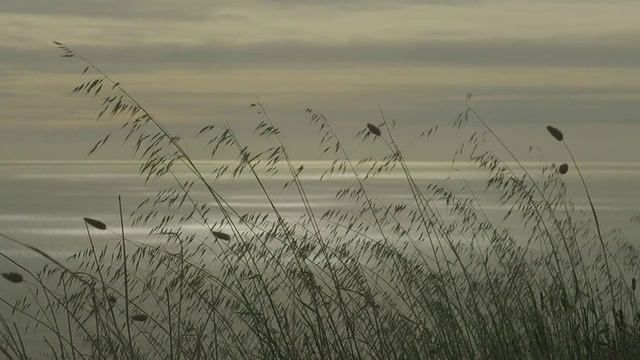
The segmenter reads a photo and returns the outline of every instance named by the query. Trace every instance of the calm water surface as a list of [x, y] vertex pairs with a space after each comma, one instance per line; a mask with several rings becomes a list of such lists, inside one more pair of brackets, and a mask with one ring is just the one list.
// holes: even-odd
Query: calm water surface
[[[83, 216], [103, 220], [109, 228], [119, 229], [118, 195], [122, 196], [125, 217], [141, 202], [159, 190], [176, 184], [171, 177], [148, 181], [137, 174], [138, 164], [130, 162], [0, 162], [0, 232], [37, 247], [62, 261], [72, 254], [89, 246]], [[640, 213], [640, 163], [585, 163], [581, 165], [605, 233], [620, 226], [631, 242], [640, 244], [640, 224], [630, 222], [631, 217]], [[432, 163], [410, 163], [412, 174], [418, 185], [424, 188], [431, 183], [441, 184], [466, 196], [471, 196], [463, 187], [470, 186], [481, 203], [484, 211], [500, 219], [505, 210], [495, 205], [496, 196], [483, 190], [486, 173], [477, 170], [473, 165], [457, 164], [453, 169], [450, 162]], [[330, 163], [305, 162], [301, 177], [317, 217], [328, 209], [357, 207], [334, 200], [335, 192], [342, 188], [355, 185], [352, 177], [337, 176], [319, 181], [320, 176]], [[245, 174], [236, 179], [224, 178], [212, 183], [215, 189], [240, 213], [269, 212], [270, 206], [253, 178]], [[398, 170], [366, 182], [367, 189], [384, 203], [413, 203], [404, 175]], [[291, 179], [284, 167], [277, 175], [264, 177], [265, 184], [282, 214], [295, 219], [303, 213], [303, 207], [293, 186], [283, 189], [284, 183]], [[32, 269], [38, 269], [46, 262], [38, 255], [0, 237], [0, 253]], [[588, 211], [588, 204], [577, 173], [571, 169], [565, 177], [570, 194], [576, 203], [576, 209]], [[152, 243], [160, 240], [147, 237], [148, 228], [141, 226], [130, 226], [130, 219], [125, 219], [127, 237], [136, 241]], [[0, 280], [0, 295], [9, 301], [25, 295], [26, 288]], [[118, 236], [112, 233], [102, 232], [93, 237], [97, 245], [118, 240]], [[0, 272], [21, 271], [18, 267], [0, 256]], [[184, 180], [193, 178], [185, 168], [175, 167], [176, 176]], [[204, 191], [195, 189], [191, 194], [201, 201], [212, 201]], [[526, 164], [534, 176], [539, 176], [542, 164]], [[210, 163], [197, 163], [204, 174], [210, 173], [214, 166]], [[26, 337], [27, 341], [37, 346], [41, 345], [39, 335], [33, 334]], [[434, 205], [445, 213], [444, 203], [436, 201]], [[7, 316], [11, 309], [0, 305], [0, 311]], [[579, 216], [589, 219], [589, 214]]]
[[[89, 245], [82, 217], [98, 218], [114, 228], [119, 227], [117, 196], [122, 195], [125, 217], [144, 199], [155, 194], [156, 190], [176, 184], [171, 177], [145, 182], [145, 178], [137, 174], [138, 164], [131, 162], [0, 162], [0, 231], [44, 250], [56, 257], [63, 258]], [[629, 221], [631, 217], [640, 213], [640, 163], [585, 163], [581, 166], [605, 231], [620, 226], [630, 238], [637, 235], [640, 226]], [[492, 203], [495, 196], [485, 193], [483, 184], [487, 176], [471, 165], [457, 164], [452, 168], [450, 162], [411, 163], [411, 171], [418, 185], [424, 187], [435, 182], [456, 190], [463, 188], [465, 179], [482, 202], [484, 211], [499, 210]], [[355, 185], [351, 177], [334, 176], [319, 182], [319, 177], [329, 164], [324, 162], [305, 162], [302, 179], [317, 216], [329, 209], [348, 206], [333, 199], [337, 189]], [[213, 183], [216, 190], [240, 213], [267, 212], [269, 205], [254, 179], [246, 173], [234, 180], [229, 178], [218, 179]], [[381, 201], [387, 203], [404, 202], [411, 203], [411, 197], [405, 179], [400, 171], [394, 171], [367, 182], [366, 186]], [[284, 167], [277, 175], [264, 177], [266, 185], [281, 211], [288, 216], [296, 219], [304, 209], [293, 186], [283, 190], [283, 184], [291, 178]], [[566, 178], [570, 192], [579, 209], [587, 209], [587, 202], [577, 174], [571, 170]], [[19, 259], [31, 259], [38, 255], [0, 238], [0, 252]], [[127, 227], [127, 235], [144, 241], [148, 227]], [[192, 178], [185, 168], [176, 167], [176, 175], [184, 180]], [[213, 170], [213, 164], [198, 163], [205, 174]], [[205, 192], [193, 193], [202, 201], [212, 201]], [[526, 164], [536, 176], [541, 164]], [[5, 270], [9, 266], [0, 258], [0, 266]], [[436, 202], [436, 206], [444, 208], [443, 204]]]

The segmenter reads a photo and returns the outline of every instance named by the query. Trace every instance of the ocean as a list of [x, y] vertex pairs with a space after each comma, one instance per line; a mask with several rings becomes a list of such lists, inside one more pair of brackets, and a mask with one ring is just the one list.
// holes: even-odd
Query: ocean
[[[112, 232], [91, 231], [93, 241], [100, 249], [106, 242], [119, 240], [120, 223], [118, 197], [122, 198], [126, 237], [139, 242], [156, 245], [163, 240], [147, 236], [150, 228], [144, 225], [132, 226], [129, 214], [144, 200], [155, 195], [159, 190], [177, 184], [171, 176], [145, 181], [145, 177], [138, 174], [139, 163], [123, 161], [73, 161], [69, 162], [0, 162], [0, 232], [39, 249], [63, 263], [70, 256], [89, 247], [88, 234], [83, 219], [87, 217], [103, 221]], [[581, 163], [581, 168], [592, 197], [604, 234], [620, 227], [631, 243], [640, 246], [640, 224], [630, 220], [640, 213], [640, 163]], [[472, 164], [444, 162], [409, 162], [409, 168], [416, 183], [422, 189], [433, 183], [443, 185], [465, 197], [470, 197], [469, 187], [482, 206], [482, 210], [498, 222], [507, 209], [497, 205], [495, 193], [485, 190], [487, 174]], [[353, 177], [336, 175], [319, 180], [331, 162], [309, 161], [294, 163], [294, 168], [304, 165], [300, 177], [316, 217], [331, 209], [359, 210], [359, 206], [334, 199], [339, 190], [356, 184]], [[211, 178], [212, 187], [240, 214], [270, 212], [270, 206], [256, 180], [247, 172], [233, 178], [226, 176], [214, 181], [210, 171], [224, 163], [196, 162], [205, 178]], [[292, 219], [300, 217], [305, 211], [294, 186], [283, 187], [292, 178], [287, 168], [281, 167], [278, 173], [262, 176], [263, 183], [282, 215]], [[399, 168], [366, 181], [365, 186], [376, 200], [386, 204], [397, 203], [413, 204], [404, 173]], [[37, 270], [48, 261], [33, 251], [0, 237], [0, 273], [23, 272], [13, 261], [31, 270]], [[591, 218], [590, 208], [578, 175], [571, 166], [568, 174], [564, 175], [569, 194], [575, 203], [576, 219], [587, 221]], [[28, 294], [30, 287], [0, 279], [0, 297], [11, 303]], [[183, 181], [195, 178], [186, 167], [177, 164], [173, 173]], [[190, 192], [195, 199], [212, 204], [211, 196], [200, 188]], [[40, 333], [25, 334], [25, 342], [34, 346], [41, 346]], [[535, 178], [540, 176], [541, 163], [526, 163], [525, 166]], [[431, 204], [447, 218], [446, 206], [443, 201], [433, 200]], [[10, 308], [0, 303], [0, 315], [7, 319], [12, 317]], [[196, 225], [192, 230], [203, 232], [202, 228]]]
[[[118, 198], [121, 195], [127, 235], [144, 242], [149, 228], [142, 226], [131, 227], [128, 216], [143, 200], [156, 194], [159, 190], [176, 184], [171, 176], [145, 181], [145, 177], [138, 174], [139, 163], [128, 161], [72, 161], [68, 162], [0, 162], [0, 232], [37, 247], [58, 259], [63, 259], [89, 246], [83, 217], [99, 219], [112, 228], [120, 228]], [[581, 163], [580, 165], [604, 231], [622, 227], [629, 239], [638, 239], [640, 225], [629, 220], [640, 212], [640, 163]], [[445, 162], [409, 162], [410, 170], [418, 186], [423, 188], [432, 183], [442, 184], [463, 195], [470, 195], [463, 188], [470, 186], [481, 203], [484, 211], [505, 211], [493, 203], [494, 196], [483, 188], [487, 173], [478, 171], [474, 164]], [[301, 163], [305, 166], [300, 176], [316, 216], [329, 209], [342, 208], [349, 205], [335, 200], [335, 194], [339, 189], [355, 185], [353, 177], [336, 175], [320, 180], [320, 176], [330, 166], [330, 162], [309, 161], [293, 164], [297, 168]], [[237, 178], [226, 176], [211, 182], [216, 191], [241, 214], [269, 211], [270, 206], [254, 178], [246, 171]], [[264, 183], [282, 214], [295, 219], [305, 211], [294, 186], [282, 187], [292, 177], [286, 168], [282, 166], [277, 174], [263, 176]], [[365, 182], [365, 187], [383, 203], [411, 203], [412, 199], [404, 174], [399, 168]], [[572, 168], [566, 176], [568, 192], [576, 204], [576, 210], [589, 210], [587, 199], [577, 173]], [[0, 238], [0, 252], [21, 261], [44, 261], [36, 253]], [[184, 166], [177, 165], [173, 170], [177, 177], [184, 180], [194, 178]], [[222, 163], [196, 162], [205, 176]], [[526, 166], [535, 178], [543, 164], [527, 162]], [[200, 201], [214, 201], [203, 191], [191, 193]], [[0, 258], [0, 270], [5, 271], [13, 268]], [[435, 201], [435, 206], [445, 212], [445, 202]]]

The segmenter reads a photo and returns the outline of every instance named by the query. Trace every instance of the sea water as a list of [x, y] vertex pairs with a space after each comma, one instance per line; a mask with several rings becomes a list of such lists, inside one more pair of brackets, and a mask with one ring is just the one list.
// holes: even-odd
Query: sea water
[[[120, 228], [118, 199], [121, 195], [127, 235], [144, 238], [149, 229], [143, 226], [131, 227], [128, 217], [141, 201], [156, 194], [158, 190], [176, 185], [174, 178], [168, 175], [160, 179], [147, 179], [137, 172], [140, 164], [133, 162], [101, 162], [80, 161], [76, 162], [0, 162], [0, 232], [37, 247], [57, 258], [63, 258], [88, 246], [87, 234], [82, 218], [87, 217], [101, 220], [112, 228]], [[640, 163], [582, 163], [580, 165], [603, 229], [623, 228], [630, 235], [637, 234], [638, 226], [629, 220], [640, 213]], [[492, 202], [492, 193], [485, 191], [486, 172], [479, 171], [473, 164], [442, 162], [409, 162], [409, 169], [418, 186], [424, 189], [431, 183], [443, 185], [463, 196], [472, 196], [466, 189], [468, 184], [486, 212], [500, 209]], [[215, 181], [209, 173], [218, 163], [201, 162], [196, 164], [218, 193], [240, 214], [270, 211], [270, 204], [253, 176], [246, 170], [236, 178], [225, 176]], [[326, 176], [320, 181], [321, 174], [330, 167], [330, 162], [309, 161], [294, 164], [294, 168], [304, 165], [300, 178], [317, 217], [327, 210], [346, 206], [344, 202], [335, 200], [335, 193], [341, 188], [357, 186], [352, 176]], [[288, 217], [295, 218], [304, 213], [303, 204], [294, 186], [283, 187], [291, 178], [288, 168], [283, 165], [275, 175], [262, 175], [262, 179], [279, 211]], [[405, 176], [399, 167], [391, 172], [382, 174], [365, 182], [366, 189], [382, 203], [412, 203], [412, 196]], [[576, 204], [576, 210], [590, 210], [580, 178], [573, 168], [565, 177], [569, 194]], [[38, 255], [16, 244], [0, 239], [0, 252], [21, 259], [38, 258]], [[176, 165], [173, 170], [177, 178], [184, 180], [196, 179], [185, 166]], [[194, 192], [193, 196], [198, 200], [213, 203], [213, 198], [204, 191]], [[534, 178], [538, 177], [542, 164], [525, 164]], [[444, 211], [445, 203], [434, 201], [433, 205]], [[431, 197], [426, 190], [425, 197]]]
[[[123, 161], [0, 162], [0, 233], [40, 249], [63, 263], [71, 255], [89, 247], [87, 229], [82, 218], [88, 217], [103, 221], [113, 233], [90, 230], [97, 247], [119, 239], [120, 223], [118, 196], [121, 196], [126, 237], [135, 241], [156, 245], [161, 239], [147, 236], [151, 226], [143, 224], [132, 226], [129, 214], [145, 199], [153, 196], [161, 189], [177, 185], [172, 175], [148, 179], [138, 173], [140, 163]], [[580, 165], [604, 233], [620, 227], [630, 243], [640, 246], [640, 224], [630, 220], [640, 213], [640, 163], [593, 163], [585, 162]], [[426, 186], [434, 183], [444, 186], [464, 197], [475, 196], [482, 206], [482, 210], [499, 218], [507, 209], [497, 205], [495, 193], [485, 190], [487, 173], [468, 163], [434, 162], [409, 162], [409, 169], [413, 178], [427, 198], [431, 198]], [[216, 192], [240, 214], [269, 213], [272, 207], [259, 184], [247, 168], [239, 177], [225, 176], [215, 180], [211, 172], [225, 162], [196, 162], [197, 166]], [[336, 200], [335, 195], [340, 189], [358, 185], [352, 175], [337, 175], [321, 177], [332, 163], [322, 161], [301, 161], [292, 165], [294, 169], [305, 166], [299, 175], [315, 215], [319, 216], [331, 209], [360, 209], [358, 205]], [[282, 165], [275, 174], [265, 174], [258, 168], [264, 186], [281, 214], [289, 219], [298, 219], [305, 211], [295, 186], [283, 186], [292, 178], [288, 167]], [[364, 182], [366, 189], [375, 196], [375, 200], [387, 204], [414, 204], [404, 172], [399, 167]], [[33, 251], [0, 237], [0, 272], [22, 272], [10, 259], [32, 270], [37, 270], [48, 261]], [[590, 209], [581, 179], [571, 165], [569, 172], [564, 176], [569, 194], [575, 203], [576, 216], [586, 220], [591, 218]], [[27, 293], [24, 284], [12, 284], [0, 278], [0, 296], [12, 302]], [[182, 181], [196, 179], [186, 166], [175, 165], [172, 173]], [[190, 193], [198, 201], [214, 204], [213, 198], [201, 186]], [[540, 178], [541, 163], [525, 163], [533, 178]], [[447, 215], [445, 202], [432, 199], [430, 205]], [[11, 309], [0, 303], [0, 312], [7, 318]], [[363, 177], [367, 170], [361, 167], [358, 172]], [[204, 231], [196, 226], [193, 231]], [[232, 172], [235, 163], [229, 163]]]

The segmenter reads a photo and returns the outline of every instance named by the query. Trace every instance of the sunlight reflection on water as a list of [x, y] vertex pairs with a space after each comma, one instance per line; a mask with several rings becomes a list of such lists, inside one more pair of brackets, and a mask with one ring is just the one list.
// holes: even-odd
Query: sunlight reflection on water
[[[175, 185], [173, 178], [153, 179], [145, 184], [144, 177], [137, 175], [139, 163], [131, 162], [6, 162], [0, 164], [0, 230], [43, 249], [65, 253], [87, 247], [86, 233], [82, 218], [89, 217], [100, 219], [111, 226], [119, 225], [117, 195], [122, 194], [125, 216], [147, 197], [155, 195], [158, 189]], [[640, 163], [586, 163], [581, 165], [602, 223], [609, 229], [619, 226], [627, 227], [631, 234], [637, 233], [639, 227], [629, 223], [629, 219], [640, 212], [640, 190], [637, 186], [640, 181]], [[485, 211], [498, 213], [506, 209], [496, 205], [494, 196], [484, 190], [485, 173], [478, 171], [473, 164], [457, 163], [453, 169], [450, 162], [410, 162], [409, 166], [417, 184], [423, 188], [432, 183], [442, 184], [455, 191], [467, 188], [462, 179], [468, 182]], [[339, 189], [356, 185], [353, 176], [334, 176], [318, 181], [330, 162], [307, 162], [301, 177], [316, 216], [320, 216], [325, 211], [336, 208], [358, 210], [358, 205], [335, 200], [335, 194]], [[214, 188], [240, 213], [269, 212], [271, 206], [249, 173], [245, 173], [238, 179], [223, 178], [212, 182]], [[412, 206], [412, 198], [403, 173], [399, 169], [366, 181], [365, 186], [382, 203], [404, 203]], [[284, 166], [277, 175], [264, 177], [264, 183], [277, 207], [288, 217], [295, 219], [305, 212], [299, 197], [293, 186], [283, 189], [283, 184], [291, 178]], [[576, 203], [576, 211], [588, 211], [589, 207], [576, 174], [571, 173], [567, 180], [570, 194]], [[126, 227], [127, 234], [143, 239], [148, 231], [148, 226]], [[193, 188], [191, 195], [198, 200], [215, 205], [205, 190]], [[528, 162], [526, 165], [536, 177], [542, 164]], [[194, 178], [178, 165], [175, 169], [178, 177]], [[439, 200], [430, 202], [441, 210], [445, 209], [445, 202]], [[211, 171], [213, 163], [197, 162], [202, 168]], [[0, 240], [0, 250], [16, 247]], [[190, 223], [187, 228], [198, 232], [199, 225]], [[459, 195], [470, 197], [470, 193], [464, 189]]]

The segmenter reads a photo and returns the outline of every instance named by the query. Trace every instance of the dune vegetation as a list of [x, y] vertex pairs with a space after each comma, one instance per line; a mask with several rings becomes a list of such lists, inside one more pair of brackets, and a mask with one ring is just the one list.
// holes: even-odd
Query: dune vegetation
[[[132, 158], [140, 161], [141, 179], [174, 178], [174, 185], [145, 200], [133, 214], [119, 214], [122, 223], [108, 226], [99, 219], [84, 218], [89, 247], [61, 263], [35, 247], [28, 247], [49, 261], [42, 270], [34, 273], [0, 252], [0, 256], [22, 270], [2, 273], [3, 281], [31, 288], [24, 299], [10, 303], [0, 293], [0, 359], [41, 359], [42, 354], [24, 346], [24, 334], [35, 326], [46, 333], [42, 347], [51, 359], [595, 359], [640, 359], [640, 319], [635, 294], [640, 255], [637, 249], [619, 232], [603, 232], [586, 182], [561, 130], [553, 126], [539, 129], [554, 139], [556, 158], [567, 160], [532, 169], [523, 165], [468, 102], [452, 127], [463, 130], [471, 121], [483, 128], [462, 141], [455, 161], [471, 161], [486, 177], [486, 189], [506, 211], [502, 220], [487, 215], [477, 194], [470, 190], [463, 193], [435, 183], [426, 185], [415, 181], [410, 164], [403, 156], [403, 144], [394, 137], [394, 124], [381, 115], [379, 123], [362, 124], [357, 135], [364, 145], [387, 151], [382, 157], [352, 159], [328, 118], [310, 108], [305, 112], [317, 132], [321, 148], [333, 161], [323, 177], [340, 176], [351, 179], [351, 185], [326, 196], [353, 205], [354, 210], [316, 211], [307, 195], [308, 184], [300, 177], [305, 168], [292, 162], [281, 131], [260, 103], [251, 104], [261, 118], [254, 131], [271, 146], [255, 149], [241, 142], [229, 124], [205, 125], [197, 135], [209, 148], [211, 159], [218, 159], [221, 152], [235, 154], [236, 162], [203, 171], [169, 130], [111, 77], [65, 45], [56, 43], [64, 56], [81, 62], [86, 80], [72, 91], [99, 100], [98, 117], [118, 120], [118, 129], [98, 141], [88, 154], [99, 151], [105, 143], [118, 139], [130, 145]], [[250, 175], [272, 208], [265, 213], [240, 213], [218, 192], [217, 179]], [[275, 203], [263, 180], [280, 168], [289, 173], [285, 186], [295, 190], [304, 215], [290, 219]], [[404, 173], [408, 202], [384, 203], [369, 188], [381, 175], [393, 171]], [[590, 205], [589, 221], [578, 220], [572, 199], [567, 196], [566, 175], [578, 176]], [[149, 235], [163, 239], [160, 247], [127, 236], [125, 222], [152, 227]], [[97, 247], [91, 236], [104, 231], [117, 235], [121, 240]], [[189, 178], [179, 178], [173, 170], [178, 166], [189, 169]], [[486, 149], [488, 143], [502, 147], [505, 158]], [[8, 234], [0, 234], [3, 240], [24, 243]], [[437, 127], [421, 135], [436, 136]], [[517, 230], [504, 225], [517, 221]]]

